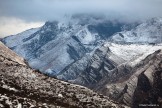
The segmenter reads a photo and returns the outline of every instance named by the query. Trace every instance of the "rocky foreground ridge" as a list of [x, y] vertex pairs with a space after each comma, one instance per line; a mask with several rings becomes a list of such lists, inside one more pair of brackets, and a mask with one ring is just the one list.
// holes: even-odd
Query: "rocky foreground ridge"
[[0, 44], [0, 107], [3, 108], [21, 108], [23, 105], [23, 108], [39, 108], [37, 107], [46, 108], [101, 108], [99, 107], [106, 108], [125, 108], [125, 106], [119, 104], [112, 101], [107, 97], [96, 93], [91, 90], [86, 88], [82, 86], [71, 84], [70, 83], [61, 81], [54, 78], [51, 78], [40, 73], [36, 70], [34, 70], [29, 67], [24, 63], [23, 59], [18, 56], [6, 47], [1, 43]]

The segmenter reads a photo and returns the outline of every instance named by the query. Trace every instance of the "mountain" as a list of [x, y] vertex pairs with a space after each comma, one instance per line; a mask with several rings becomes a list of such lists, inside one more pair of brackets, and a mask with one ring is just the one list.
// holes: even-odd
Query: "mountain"
[[110, 43], [106, 42], [104, 45], [96, 50], [95, 51], [91, 58], [91, 59], [86, 68], [81, 74], [77, 76], [77, 78], [73, 80], [71, 80], [71, 82], [86, 86], [91, 88], [96, 88], [96, 85], [99, 87], [101, 87], [96, 83], [99, 83], [105, 76], [110, 82], [113, 80], [117, 80], [125, 76], [126, 75], [130, 74], [132, 69], [133, 69], [143, 60], [150, 54], [151, 54], [160, 49], [162, 49], [162, 45], [147, 45], [133, 44], [127, 45], [129, 44], [124, 45], [126, 44], [120, 45], [122, 44]]
[[[113, 35], [108, 42], [106, 42], [94, 52], [91, 59], [86, 68], [76, 79], [71, 81], [71, 82], [86, 86], [96, 91], [108, 96], [112, 99], [121, 103], [127, 104], [133, 108], [138, 108], [143, 105], [149, 106], [153, 105], [158, 108], [160, 108], [162, 104], [161, 97], [161, 79], [160, 75], [162, 71], [161, 70], [161, 59], [162, 61], [161, 51], [162, 47], [160, 39], [162, 35], [160, 35], [162, 32], [156, 29], [161, 24], [161, 20], [150, 19], [156, 21], [155, 25], [149, 25], [147, 28], [146, 26], [141, 29], [141, 33], [148, 34], [150, 35], [145, 35], [142, 42], [139, 38], [134, 37], [134, 35], [126, 38], [134, 38], [131, 42], [126, 40], [118, 41], [116, 37], [118, 34]], [[148, 21], [141, 24], [132, 30], [126, 32], [132, 32], [134, 29], [139, 31], [142, 25], [145, 25]], [[149, 34], [148, 32], [155, 33], [156, 37], [153, 41], [153, 34]], [[155, 29], [150, 29], [147, 31], [146, 29], [150, 28], [150, 26]], [[124, 34], [125, 32], [119, 32]], [[152, 41], [149, 41], [149, 37], [150, 39]], [[144, 39], [148, 38], [148, 40]]]
[[18, 54], [26, 59], [31, 67], [38, 69], [42, 72], [47, 74], [51, 76], [58, 76], [58, 78], [65, 80], [71, 80], [77, 77], [80, 73], [82, 71], [86, 68], [87, 64], [95, 50], [96, 49], [102, 45], [108, 38], [117, 32], [118, 32], [122, 31], [124, 27], [130, 28], [134, 26], [135, 26], [135, 24], [131, 24], [123, 23], [120, 22], [115, 20], [113, 21], [109, 20], [104, 17], [93, 16], [87, 15], [82, 15], [78, 14], [80, 15], [74, 15], [70, 17], [68, 21], [58, 21], [46, 22], [42, 27], [35, 29], [31, 29], [16, 35], [7, 37], [2, 40], [2, 42]]
[[145, 22], [141, 24], [135, 28], [129, 31], [123, 31], [118, 33], [111, 37], [112, 41], [120, 43], [146, 43], [157, 44], [162, 43], [162, 18], [152, 18], [152, 19]]
[[25, 64], [24, 60], [9, 49], [0, 42], [0, 107], [2, 108], [15, 107], [28, 107], [26, 108], [33, 107], [40, 107], [44, 108], [48, 107], [53, 108], [59, 107], [60, 108], [90, 108], [95, 107], [99, 108], [108, 107], [121, 108], [125, 108], [127, 107], [114, 102], [107, 97], [100, 94], [98, 94], [87, 88], [82, 86], [71, 84], [67, 82], [61, 81], [57, 79], [48, 77], [48, 76], [42, 74], [38, 71], [31, 68], [26, 64]]
[[[152, 107], [161, 108], [162, 106], [162, 75], [162, 50], [158, 50], [153, 53], [149, 55], [144, 59], [139, 62], [133, 69], [128, 68], [130, 67], [125, 67], [124, 70], [128, 70], [123, 72], [123, 67], [119, 66], [117, 71], [112, 74], [111, 78], [107, 76], [106, 76], [96, 84], [96, 88], [93, 88], [97, 91], [98, 91], [121, 103], [124, 103], [133, 108], [138, 108], [143, 106], [141, 105], [149, 106], [147, 107]], [[124, 73], [127, 72], [127, 74], [121, 76], [121, 73]]]
[[[79, 15], [74, 15], [65, 21], [60, 21], [46, 22], [44, 26], [35, 29], [31, 29], [16, 35], [7, 37], [2, 40], [2, 42], [18, 54], [27, 60], [27, 61], [32, 68], [38, 69], [42, 72], [47, 74], [51, 76], [54, 76], [60, 79], [64, 80], [68, 80], [72, 82], [84, 83], [80, 81], [74, 81], [75, 79], [79, 79], [80, 76], [85, 73], [89, 66], [93, 60], [96, 52], [104, 45], [108, 43], [113, 43], [107, 47], [111, 47], [111, 55], [120, 59], [116, 62], [115, 67], [123, 63], [130, 61], [130, 58], [134, 58], [134, 60], [145, 53], [150, 52], [144, 49], [148, 49], [152, 46], [148, 44], [157, 44], [155, 49], [158, 50], [160, 46], [158, 45], [161, 43], [160, 39], [162, 35], [161, 28], [162, 30], [162, 23], [161, 18], [154, 18], [142, 23], [123, 23], [116, 20], [108, 20], [106, 17], [102, 16], [83, 15], [77, 14]], [[142, 51], [135, 48], [139, 45], [142, 45]], [[132, 43], [134, 45], [128, 45]], [[147, 44], [145, 46], [141, 44]], [[123, 46], [123, 49], [119, 48]], [[123, 53], [117, 53], [121, 51]], [[140, 48], [141, 46], [137, 47]]]

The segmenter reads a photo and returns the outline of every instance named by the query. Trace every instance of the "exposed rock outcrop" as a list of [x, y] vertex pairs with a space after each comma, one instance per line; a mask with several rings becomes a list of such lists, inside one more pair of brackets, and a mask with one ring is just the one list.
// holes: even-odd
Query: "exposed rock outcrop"
[[[113, 99], [122, 103], [124, 103], [132, 107], [133, 108], [137, 108], [143, 105], [144, 106], [150, 106], [158, 108], [160, 108], [162, 104], [161, 98], [162, 98], [161, 92], [162, 94], [162, 79], [161, 75], [162, 73], [162, 50], [159, 50], [154, 53], [148, 56], [143, 60], [138, 63], [135, 67], [129, 69], [126, 67], [124, 68], [129, 70], [128, 71], [128, 73], [122, 77], [120, 77], [116, 80], [114, 80], [110, 81], [107, 77], [101, 81], [100, 82], [96, 87], [99, 86], [98, 88], [95, 88], [96, 90], [101, 92]], [[126, 72], [119, 68], [120, 66], [118, 68], [118, 73], [115, 74]], [[115, 79], [113, 76], [112, 77], [112, 79]]]
[[89, 62], [87, 67], [83, 73], [78, 76], [78, 78], [73, 81], [70, 82], [72, 82], [86, 86], [91, 87], [92, 87], [98, 83], [98, 82], [104, 78], [104, 76], [108, 76], [112, 74], [112, 70], [113, 72], [115, 68], [120, 64], [124, 62], [125, 62], [125, 60], [117, 56], [110, 51], [109, 47], [103, 46], [99, 48], [94, 52], [94, 53], [90, 61]]

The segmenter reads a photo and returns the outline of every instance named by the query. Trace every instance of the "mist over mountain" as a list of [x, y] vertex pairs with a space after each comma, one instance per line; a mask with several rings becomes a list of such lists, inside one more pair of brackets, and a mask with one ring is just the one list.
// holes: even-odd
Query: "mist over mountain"
[[9, 0], [1, 0], [1, 4], [0, 5], [1, 8], [1, 12], [0, 16], [7, 16], [11, 17], [11, 16], [19, 18], [24, 19], [27, 21], [41, 20], [45, 21], [50, 20], [54, 20], [55, 18], [62, 19], [62, 18], [65, 14], [70, 15], [78, 13], [87, 13], [104, 14], [118, 19], [122, 18], [118, 16], [121, 16], [125, 18], [123, 19], [128, 18], [125, 20], [138, 19], [144, 19], [149, 18], [162, 16], [161, 12], [158, 10], [162, 10], [161, 6], [162, 2], [159, 0], [153, 0], [155, 1], [149, 0], [141, 0], [143, 1], [137, 0], [112, 0], [114, 1], [108, 0], [100, 0], [102, 1], [94, 0], [81, 0], [83, 1], [77, 0], [52, 0], [54, 1], [46, 0], [30, 0], [26, 1], [16, 0], [15, 1]]
[[[160, 0], [129, 0], [112, 0], [114, 1], [108, 0], [99, 0], [101, 1], [95, 0], [29, 0], [25, 1], [19, 0], [1, 0], [0, 3], [0, 37], [4, 37], [10, 35], [19, 33], [25, 30], [26, 29], [30, 29], [30, 27], [35, 28], [41, 26], [47, 21], [52, 21], [56, 20], [61, 21], [66, 21], [67, 16], [69, 16], [69, 18], [74, 14], [79, 14], [83, 13], [90, 14], [94, 14], [105, 15], [109, 19], [128, 22], [144, 21], [155, 17], [162, 17], [161, 11], [159, 10], [162, 10], [162, 1]], [[9, 28], [11, 30], [7, 32], [6, 32]], [[13, 25], [17, 24], [17, 26]]]

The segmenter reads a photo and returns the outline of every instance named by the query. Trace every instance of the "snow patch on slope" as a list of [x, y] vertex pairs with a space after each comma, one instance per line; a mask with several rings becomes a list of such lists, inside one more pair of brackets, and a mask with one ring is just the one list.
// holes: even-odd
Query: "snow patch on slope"
[[96, 39], [96, 38], [93, 33], [92, 35], [87, 28], [88, 27], [84, 28], [84, 29], [79, 31], [76, 35], [81, 42], [81, 43], [85, 44], [89, 44], [94, 42]]
[[160, 18], [154, 18], [150, 20], [149, 20], [146, 22], [141, 24], [134, 29], [133, 29], [129, 31], [124, 31], [117, 34], [113, 36], [112, 35], [112, 40], [116, 42], [131, 43], [156, 43], [154, 44], [161, 43], [162, 41], [162, 19]]
[[7, 37], [6, 39], [5, 37], [5, 43], [8, 47], [12, 48], [12, 47], [24, 44], [23, 39], [28, 37], [32, 34], [39, 30], [41, 28], [32, 28], [34, 29], [30, 29], [16, 35], [12, 35]]
[[162, 44], [156, 45], [142, 44], [144, 45], [136, 44], [120, 44], [110, 43], [106, 43], [105, 46], [109, 47], [110, 51], [116, 55], [127, 61], [130, 61], [132, 66], [133, 66], [142, 60], [150, 54], [151, 54], [160, 49], [162, 49]]

